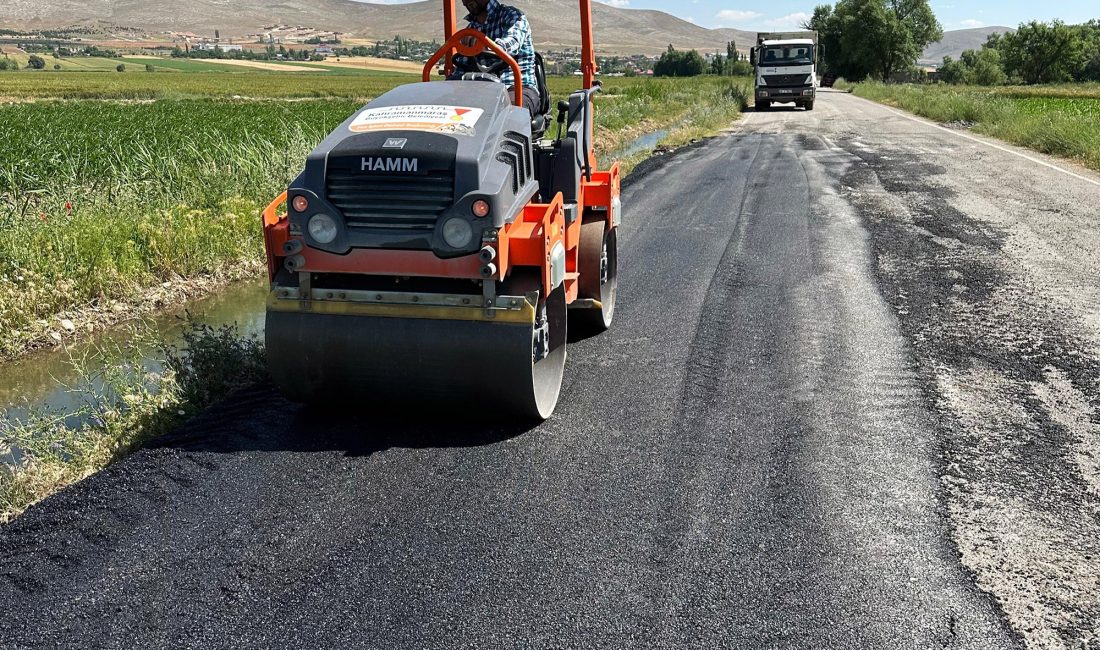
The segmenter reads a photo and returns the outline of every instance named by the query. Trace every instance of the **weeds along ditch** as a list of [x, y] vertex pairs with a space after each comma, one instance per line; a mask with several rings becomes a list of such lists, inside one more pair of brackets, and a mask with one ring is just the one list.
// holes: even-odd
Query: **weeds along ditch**
[[939, 122], [967, 126], [978, 132], [1045, 153], [1071, 158], [1095, 170], [1100, 168], [1100, 84], [1090, 84], [1014, 87], [990, 87], [903, 85], [866, 83], [855, 86], [854, 93], [859, 96], [906, 110]]
[[62, 413], [39, 411], [23, 421], [0, 421], [0, 524], [8, 522], [32, 504], [128, 455], [150, 440], [169, 431], [203, 409], [236, 390], [263, 380], [266, 375], [263, 346], [256, 338], [243, 336], [235, 326], [213, 327], [192, 322], [179, 346], [161, 347], [153, 364], [144, 349], [158, 344], [143, 327], [134, 325], [128, 343], [96, 345], [72, 362], [80, 374], [79, 407], [74, 411]]

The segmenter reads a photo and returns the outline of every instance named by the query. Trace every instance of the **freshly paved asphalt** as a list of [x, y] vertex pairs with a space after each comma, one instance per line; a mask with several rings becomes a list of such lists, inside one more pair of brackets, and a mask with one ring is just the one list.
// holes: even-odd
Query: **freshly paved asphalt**
[[809, 120], [825, 134], [851, 133], [848, 95], [824, 95], [813, 112], [754, 113], [731, 134], [646, 162], [624, 189], [619, 305], [612, 331], [571, 344], [562, 399], [554, 418], [532, 429], [449, 421], [444, 413], [387, 413], [386, 405], [357, 405], [354, 418], [303, 411], [262, 386], [237, 395], [171, 437], [29, 510], [0, 533], [0, 647], [407, 647], [1008, 648], [1018, 644], [990, 599], [975, 588], [952, 545], [940, 492], [935, 426], [895, 314], [880, 294], [865, 224], [840, 187], [847, 174], [867, 162], [804, 127]]

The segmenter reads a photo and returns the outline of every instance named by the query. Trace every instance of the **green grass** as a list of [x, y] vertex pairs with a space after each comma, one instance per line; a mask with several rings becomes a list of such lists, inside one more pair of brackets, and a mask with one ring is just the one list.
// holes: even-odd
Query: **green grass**
[[[323, 95], [327, 98], [297, 101], [164, 98], [146, 102], [103, 100], [44, 100], [0, 106], [0, 225], [6, 236], [0, 239], [0, 357], [16, 355], [35, 341], [45, 341], [60, 315], [73, 309], [135, 299], [144, 289], [169, 280], [217, 272], [262, 257], [258, 211], [296, 176], [307, 152], [369, 97], [413, 78], [405, 75], [338, 77], [315, 74], [239, 73], [188, 73], [12, 75], [39, 81], [38, 92], [100, 96], [187, 96], [199, 92], [286, 97]], [[743, 105], [743, 81], [713, 78], [688, 80], [610, 79], [597, 100], [597, 153], [606, 165], [607, 155], [645, 132], [672, 128], [670, 142], [679, 143], [729, 125]], [[552, 79], [553, 96], [563, 98], [579, 84], [576, 78]], [[66, 85], [61, 89], [48, 87], [54, 79]]]
[[855, 94], [882, 103], [898, 107], [939, 122], [968, 124], [974, 131], [1042, 152], [1073, 159], [1093, 169], [1100, 169], [1100, 85], [1094, 84], [1018, 87], [984, 87], [909, 85], [888, 85], [865, 82], [854, 87]]

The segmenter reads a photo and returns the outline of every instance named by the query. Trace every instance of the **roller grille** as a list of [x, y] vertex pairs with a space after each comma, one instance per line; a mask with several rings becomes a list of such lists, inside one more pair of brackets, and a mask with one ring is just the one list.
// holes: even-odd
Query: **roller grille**
[[388, 174], [384, 176], [371, 176], [352, 171], [330, 169], [326, 181], [327, 197], [343, 214], [350, 228], [365, 228], [392, 231], [433, 231], [437, 220], [454, 202], [454, 181], [452, 172], [433, 172], [426, 174]]

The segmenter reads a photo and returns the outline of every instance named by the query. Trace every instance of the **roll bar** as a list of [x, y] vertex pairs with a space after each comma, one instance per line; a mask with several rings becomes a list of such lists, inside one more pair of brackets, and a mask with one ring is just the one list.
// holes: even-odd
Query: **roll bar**
[[[455, 53], [467, 57], [475, 57], [488, 50], [497, 56], [508, 65], [518, 83], [513, 84], [516, 107], [523, 107], [522, 82], [522, 74], [518, 63], [502, 48], [479, 31], [471, 28], [467, 28], [452, 34], [424, 65], [422, 72], [423, 81], [430, 81], [432, 71], [437, 63], [446, 55], [447, 60], [445, 69], [449, 72], [453, 65], [451, 60]], [[466, 45], [467, 40], [472, 40], [472, 44]]]
[[[591, 0], [578, 0], [580, 14], [581, 36], [581, 68], [584, 89], [591, 89], [598, 69], [594, 49], [594, 40], [592, 26], [592, 7]], [[453, 38], [456, 34], [458, 14], [456, 8], [456, 0], [443, 0], [445, 44], [437, 51], [430, 61], [433, 65], [445, 54], [447, 58], [444, 70], [449, 74], [453, 68], [451, 60], [457, 47], [451, 43]], [[428, 66], [425, 66], [425, 80], [428, 80]], [[518, 73], [515, 78], [520, 79]]]

